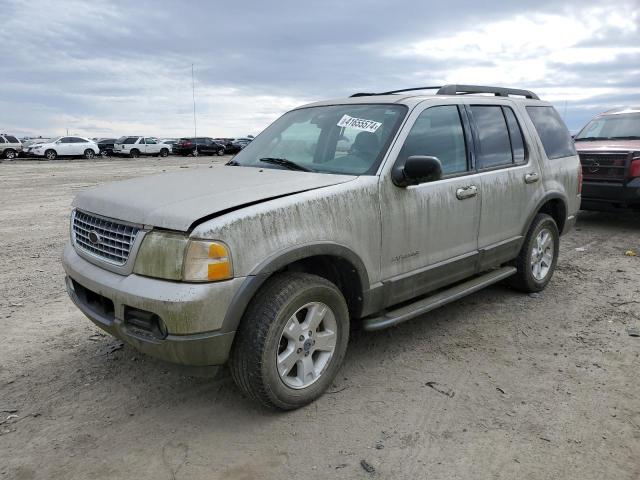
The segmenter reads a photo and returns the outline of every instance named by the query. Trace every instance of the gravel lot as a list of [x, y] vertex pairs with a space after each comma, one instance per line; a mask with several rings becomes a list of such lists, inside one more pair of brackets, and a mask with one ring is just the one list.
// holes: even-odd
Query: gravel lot
[[640, 215], [582, 213], [575, 231], [563, 238], [558, 269], [549, 287], [540, 294], [524, 295], [498, 285], [388, 331], [354, 334], [342, 371], [329, 393], [307, 408], [287, 413], [270, 412], [243, 398], [224, 371], [215, 379], [192, 376], [146, 357], [104, 335], [72, 305], [65, 292], [60, 257], [68, 232], [69, 205], [73, 196], [84, 188], [109, 181], [182, 168], [204, 168], [225, 158], [170, 158], [162, 159], [35, 162], [20, 161], [0, 163], [0, 324], [4, 328], [0, 350], [0, 479], [212, 479], [355, 478], [434, 479], [638, 479], [640, 475], [640, 338], [628, 335], [627, 328], [640, 323], [640, 258], [624, 255], [629, 248], [640, 252]]

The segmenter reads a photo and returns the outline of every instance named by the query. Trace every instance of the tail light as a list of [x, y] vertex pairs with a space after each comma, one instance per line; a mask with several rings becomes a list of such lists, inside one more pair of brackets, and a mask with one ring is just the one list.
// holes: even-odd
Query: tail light
[[579, 164], [578, 169], [578, 194], [581, 194], [583, 181], [583, 171], [582, 166], [583, 165]]
[[632, 178], [636, 178], [640, 177], [640, 152], [635, 152], [632, 158], [632, 160], [630, 164], [629, 172], [629, 176]]

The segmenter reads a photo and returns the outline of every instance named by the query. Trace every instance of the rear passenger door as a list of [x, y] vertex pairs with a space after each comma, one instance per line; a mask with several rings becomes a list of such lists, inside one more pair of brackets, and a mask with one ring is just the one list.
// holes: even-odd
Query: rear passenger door
[[159, 146], [157, 142], [153, 139], [151, 138], [145, 138], [145, 153], [148, 154], [155, 154], [159, 152]]
[[519, 249], [529, 215], [543, 196], [540, 167], [534, 156], [529, 154], [531, 149], [524, 133], [523, 122], [519, 121], [513, 104], [492, 105], [486, 104], [470, 104], [467, 108], [473, 132], [475, 159], [476, 166], [482, 191], [480, 221], [478, 236], [479, 266], [482, 270], [498, 265], [515, 257]]

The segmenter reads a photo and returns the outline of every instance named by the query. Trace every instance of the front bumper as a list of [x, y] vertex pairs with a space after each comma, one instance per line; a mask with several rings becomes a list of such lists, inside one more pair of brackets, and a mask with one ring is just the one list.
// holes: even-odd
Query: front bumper
[[[125, 276], [104, 270], [79, 256], [71, 245], [66, 245], [63, 256], [63, 266], [66, 273], [66, 288], [73, 302], [97, 326], [140, 351], [160, 359], [178, 364], [194, 366], [219, 365], [225, 363], [228, 358], [235, 331], [224, 331], [223, 320], [234, 295], [244, 280], [240, 278], [222, 282], [197, 284], [165, 281], [132, 274]], [[132, 315], [141, 311], [162, 320], [169, 334], [159, 335], [157, 331], [143, 329]]]
[[640, 206], [640, 178], [635, 178], [625, 183], [603, 182], [595, 182], [583, 181], [582, 196], [581, 208], [587, 210], [603, 210], [616, 209]]

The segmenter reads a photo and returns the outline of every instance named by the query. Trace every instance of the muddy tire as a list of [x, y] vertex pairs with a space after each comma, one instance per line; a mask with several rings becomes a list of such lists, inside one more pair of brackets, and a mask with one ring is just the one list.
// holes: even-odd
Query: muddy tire
[[538, 214], [534, 219], [529, 229], [520, 252], [514, 263], [518, 272], [508, 280], [511, 286], [524, 292], [530, 293], [542, 291], [552, 278], [556, 266], [559, 250], [559, 233], [557, 225], [553, 218], [546, 214]]
[[341, 365], [347, 348], [349, 333], [349, 314], [344, 297], [334, 284], [318, 276], [302, 273], [283, 273], [275, 276], [262, 287], [250, 303], [237, 331], [229, 362], [232, 376], [239, 388], [251, 398], [269, 407], [286, 410], [302, 407], [317, 399], [331, 384]]

